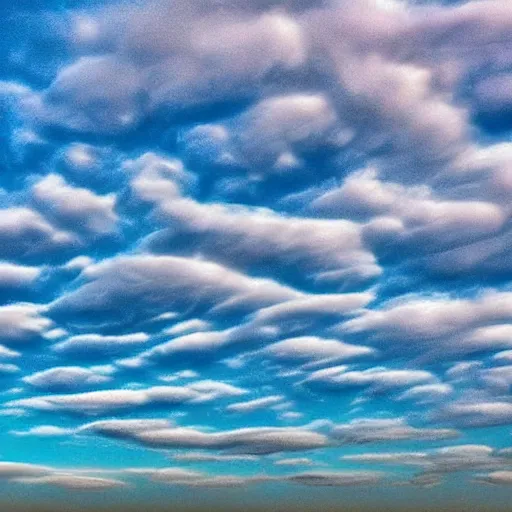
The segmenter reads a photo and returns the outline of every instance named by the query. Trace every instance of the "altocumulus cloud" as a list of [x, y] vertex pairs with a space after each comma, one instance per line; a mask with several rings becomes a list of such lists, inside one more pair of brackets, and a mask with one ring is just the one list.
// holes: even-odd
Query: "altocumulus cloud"
[[286, 487], [291, 492], [327, 492], [325, 487], [408, 485], [412, 496], [416, 487], [440, 488], [453, 477], [453, 496], [468, 482], [509, 485], [512, 366], [512, 241], [510, 195], [512, 188], [511, 4], [503, 1], [285, 0], [248, 1], [74, 0], [63, 10], [59, 1], [6, 4], [1, 17], [3, 63], [0, 76], [0, 409], [1, 478], [20, 494], [30, 486], [64, 490], [69, 495], [87, 490], [117, 496], [165, 484], [198, 488]]

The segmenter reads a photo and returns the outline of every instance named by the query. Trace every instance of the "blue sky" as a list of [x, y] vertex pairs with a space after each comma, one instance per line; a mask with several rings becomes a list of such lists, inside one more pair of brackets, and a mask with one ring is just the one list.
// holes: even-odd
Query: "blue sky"
[[5, 2], [1, 5], [0, 90], [0, 490], [5, 507], [50, 504], [58, 511], [99, 505], [248, 508], [407, 508], [506, 508], [512, 483], [512, 253], [511, 208], [512, 174], [512, 4], [503, 0], [444, 2], [393, 0], [199, 0], [49, 1]]

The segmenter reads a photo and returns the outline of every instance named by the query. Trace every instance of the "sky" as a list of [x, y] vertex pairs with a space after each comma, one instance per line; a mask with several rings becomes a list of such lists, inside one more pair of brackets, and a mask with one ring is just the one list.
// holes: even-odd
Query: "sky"
[[165, 510], [394, 510], [507, 510], [512, 488], [512, 209], [512, 3], [506, 0], [433, 1], [395, 0], [22, 0], [0, 3], [0, 503], [2, 510]]

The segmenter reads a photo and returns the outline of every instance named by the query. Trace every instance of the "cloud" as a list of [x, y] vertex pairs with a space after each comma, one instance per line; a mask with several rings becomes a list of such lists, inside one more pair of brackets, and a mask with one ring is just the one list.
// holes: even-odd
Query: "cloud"
[[237, 329], [224, 331], [199, 332], [188, 334], [174, 338], [169, 341], [157, 345], [147, 351], [141, 353], [139, 357], [141, 361], [148, 360], [168, 359], [174, 356], [183, 356], [187, 354], [197, 354], [204, 357], [207, 354], [221, 349], [239, 340], [235, 334]]
[[437, 412], [433, 414], [442, 420], [461, 427], [484, 427], [500, 425], [506, 425], [512, 423], [512, 404], [505, 401], [476, 401], [474, 400], [470, 402], [458, 401], [450, 403], [443, 407]]
[[508, 471], [504, 470], [505, 471], [495, 471], [485, 475], [481, 475], [475, 479], [483, 483], [487, 483], [497, 485], [512, 485], [512, 471]]
[[23, 463], [11, 462], [6, 462], [2, 461], [0, 464], [0, 479], [5, 479], [10, 480], [15, 478], [32, 477], [36, 477], [45, 475], [51, 472], [51, 468], [44, 466]]
[[13, 364], [7, 364], [3, 363], [5, 364], [0, 364], [0, 373], [6, 374], [15, 373], [20, 371], [19, 367]]
[[163, 425], [161, 420], [143, 420], [139, 422], [129, 423], [133, 420], [119, 421], [113, 420], [94, 423], [84, 426], [83, 429], [112, 437], [123, 437], [151, 447], [160, 448], [227, 450], [232, 454], [259, 455], [291, 451], [301, 451], [321, 448], [328, 446], [328, 439], [323, 435], [305, 428], [285, 427], [257, 427], [213, 432], [187, 427], [174, 426], [168, 423]]
[[26, 287], [31, 285], [41, 275], [41, 269], [37, 267], [22, 266], [5, 262], [0, 262], [0, 286], [11, 287]]
[[[139, 255], [114, 258], [86, 268], [82, 274], [86, 282], [76, 290], [64, 295], [52, 304], [51, 309], [54, 314], [64, 315], [68, 318], [78, 317], [93, 314], [98, 320], [117, 316], [119, 323], [147, 319], [148, 314], [153, 316], [173, 308], [183, 311], [192, 308], [204, 311], [212, 308], [237, 309], [249, 311], [300, 296], [299, 292], [276, 283], [270, 280], [252, 278], [211, 262], [196, 259], [168, 256]], [[123, 310], [123, 316], [118, 315], [119, 310]]]
[[76, 474], [72, 474], [74, 470], [63, 471], [52, 467], [13, 462], [0, 462], [0, 478], [12, 482], [24, 484], [39, 484], [55, 486], [70, 490], [99, 490], [97, 491], [120, 487], [124, 487], [128, 484], [118, 480], [86, 476]]
[[293, 338], [286, 339], [271, 345], [263, 349], [262, 353], [267, 354], [276, 359], [306, 361], [336, 361], [371, 355], [375, 352], [373, 349], [363, 346], [351, 345], [335, 339], [325, 339], [313, 336], [307, 336], [303, 337]]
[[220, 398], [244, 394], [244, 390], [223, 383], [211, 381], [201, 381], [181, 387], [173, 386], [167, 386], [151, 387], [139, 390], [121, 389], [94, 391], [79, 394], [49, 395], [10, 401], [4, 405], [11, 407], [21, 407], [44, 411], [61, 411], [88, 414], [103, 414], [119, 410], [138, 408], [151, 405], [178, 405], [188, 403], [206, 402]]
[[[287, 169], [297, 173], [301, 164], [301, 154], [310, 152], [328, 145], [329, 139], [342, 139], [343, 131], [338, 125], [338, 117], [329, 99], [321, 94], [286, 94], [263, 99], [239, 116], [223, 125], [204, 125], [194, 128], [186, 134], [187, 149], [192, 152], [201, 150], [201, 146], [210, 145], [214, 147], [220, 143], [223, 153], [214, 155], [221, 159], [231, 158], [238, 164], [256, 174], [260, 179], [264, 179], [265, 173], [278, 174]], [[350, 130], [346, 130], [346, 139], [350, 139]]]
[[186, 453], [178, 454], [173, 456], [172, 459], [181, 462], [188, 462], [192, 463], [197, 462], [245, 462], [249, 461], [252, 462], [260, 460], [257, 456], [251, 455], [238, 455], [218, 454], [214, 454], [198, 452], [188, 452]]
[[351, 472], [347, 471], [345, 472], [317, 472], [305, 473], [289, 476], [287, 480], [294, 483], [309, 486], [320, 486], [337, 487], [365, 485], [375, 485], [382, 482], [384, 474], [379, 472], [373, 472], [355, 471]]
[[419, 428], [413, 427], [407, 424], [404, 419], [364, 419], [353, 420], [349, 423], [335, 426], [330, 434], [330, 436], [344, 444], [361, 444], [377, 442], [389, 442], [415, 440], [422, 441], [433, 441], [456, 438], [460, 434], [455, 430], [449, 429]]
[[[370, 341], [393, 352], [399, 349], [403, 351], [427, 351], [433, 353], [440, 352], [446, 355], [475, 352], [481, 350], [490, 350], [508, 345], [508, 340], [505, 335], [506, 327], [492, 326], [507, 320], [512, 314], [512, 296], [507, 292], [494, 292], [490, 291], [472, 300], [464, 299], [432, 298], [413, 298], [392, 303], [378, 310], [368, 310], [361, 315], [340, 325], [340, 331], [346, 333], [360, 333], [368, 336]], [[461, 340], [453, 344], [454, 337]], [[405, 347], [407, 341], [412, 342]], [[464, 338], [459, 338], [464, 333]], [[431, 343], [435, 340], [436, 344]]]
[[359, 462], [379, 464], [406, 465], [419, 466], [428, 465], [430, 461], [429, 462], [428, 454], [424, 452], [386, 452], [382, 453], [368, 453], [352, 455], [345, 455], [341, 459], [355, 462]]
[[71, 233], [59, 229], [50, 223], [47, 219], [37, 212], [26, 207], [13, 207], [1, 210], [0, 221], [0, 257], [32, 261], [36, 258], [46, 255], [68, 250], [77, 244], [77, 239]]
[[211, 328], [211, 324], [203, 320], [199, 319], [193, 319], [178, 323], [175, 325], [165, 330], [165, 333], [169, 335], [175, 335], [184, 334], [188, 332], [205, 331], [209, 330]]
[[67, 436], [73, 434], [75, 431], [72, 429], [68, 429], [60, 427], [49, 425], [41, 425], [43, 426], [34, 427], [26, 431], [12, 431], [13, 434], [17, 436], [54, 437]]
[[140, 432], [154, 430], [164, 429], [171, 426], [171, 424], [168, 420], [152, 419], [129, 419], [121, 420], [102, 420], [82, 425], [79, 430], [85, 432], [94, 432], [109, 437], [130, 438]]
[[82, 171], [85, 169], [95, 168], [97, 165], [97, 152], [93, 146], [81, 143], [72, 143], [66, 150], [64, 156], [66, 163], [73, 168]]
[[[154, 111], [162, 107], [172, 113], [233, 98], [251, 96], [251, 90], [272, 70], [279, 69], [284, 71], [297, 67], [304, 61], [306, 52], [300, 26], [294, 19], [280, 12], [263, 12], [248, 18], [234, 8], [221, 17], [218, 12], [194, 2], [188, 9], [179, 4], [170, 5], [157, 0], [145, 6], [120, 6], [118, 10], [107, 7], [90, 17], [89, 26], [95, 26], [92, 42], [100, 40], [112, 48], [109, 56], [83, 56], [63, 67], [43, 94], [28, 103], [39, 121], [64, 127], [80, 132], [115, 134], [129, 130]], [[171, 21], [178, 27], [189, 27], [175, 30], [171, 37], [164, 37], [165, 29]], [[118, 76], [124, 77], [114, 88], [107, 87]], [[84, 39], [78, 36], [74, 42], [79, 48]], [[208, 65], [213, 58], [219, 65], [214, 68]], [[153, 62], [149, 70], [145, 64], [149, 58]], [[142, 33], [146, 35], [144, 44], [140, 43]], [[230, 75], [229, 83], [224, 79]]]
[[70, 391], [81, 388], [92, 387], [103, 384], [110, 381], [111, 377], [87, 368], [69, 366], [71, 367], [57, 367], [35, 373], [25, 377], [22, 380], [34, 387], [51, 391]]
[[343, 217], [356, 218], [366, 221], [362, 230], [363, 238], [378, 256], [392, 260], [406, 260], [424, 258], [431, 254], [435, 256], [442, 251], [451, 250], [494, 236], [498, 236], [505, 225], [508, 217], [506, 209], [490, 201], [476, 200], [449, 200], [436, 197], [434, 192], [426, 185], [408, 187], [379, 180], [377, 169], [371, 167], [349, 175], [339, 189], [330, 189], [311, 203], [312, 210], [333, 218]]
[[148, 468], [140, 470], [135, 469], [127, 471], [137, 474], [141, 474], [147, 476], [152, 480], [156, 482], [172, 485], [177, 485], [193, 487], [204, 487], [209, 488], [222, 487], [236, 487], [245, 486], [249, 484], [261, 483], [272, 479], [263, 475], [251, 477], [252, 476], [220, 475], [212, 476], [200, 472], [185, 470], [181, 468], [170, 468], [156, 469]]
[[[157, 483], [202, 488], [230, 488], [262, 483], [279, 509], [278, 486], [406, 485], [412, 502], [425, 488], [445, 482], [455, 492], [471, 481], [505, 483], [510, 469], [510, 443], [512, 366], [511, 219], [512, 166], [510, 73], [512, 6], [503, 1], [297, 0], [148, 0], [144, 2], [99, 0], [65, 8], [39, 0], [11, 3], [1, 21], [6, 59], [0, 89], [0, 328], [1, 414], [9, 423], [1, 454], [21, 462], [0, 464], [0, 478], [26, 482], [12, 493], [48, 492], [122, 488], [125, 480], [159, 494]], [[110, 468], [60, 469], [53, 463], [74, 452], [81, 464], [100, 455]], [[124, 469], [127, 449], [143, 457], [165, 457], [162, 467]], [[351, 491], [346, 506], [357, 508], [363, 494]], [[358, 471], [372, 462], [387, 472]], [[363, 450], [375, 442], [387, 450]], [[49, 467], [29, 465], [38, 458]]]
[[158, 482], [175, 485], [180, 485], [196, 487], [236, 487], [273, 481], [291, 483], [309, 486], [331, 486], [335, 487], [342, 486], [375, 485], [381, 482], [384, 477], [384, 473], [366, 471], [320, 472], [301, 473], [283, 477], [266, 475], [246, 476], [225, 475], [211, 476], [203, 473], [176, 468], [170, 468], [156, 469], [149, 468], [139, 470], [135, 469], [127, 471], [137, 474], [145, 475]]
[[53, 475], [34, 478], [17, 478], [15, 481], [19, 483], [30, 484], [38, 484], [54, 486], [68, 490], [79, 491], [102, 491], [122, 487], [127, 487], [126, 483], [119, 480], [75, 475], [62, 475], [57, 474]]
[[340, 472], [320, 472], [302, 473], [283, 477], [263, 475], [249, 476], [223, 475], [213, 476], [198, 472], [185, 470], [180, 468], [167, 468], [159, 469], [147, 468], [139, 470], [135, 469], [127, 471], [137, 474], [145, 475], [155, 481], [173, 485], [179, 485], [195, 487], [236, 487], [272, 481], [299, 484], [309, 486], [345, 486], [374, 485], [379, 483], [383, 480], [384, 474], [379, 472], [350, 471]]
[[181, 371], [174, 373], [176, 374], [164, 375], [159, 377], [159, 380], [165, 382], [172, 382], [181, 379], [188, 379], [200, 377], [198, 373], [192, 370], [183, 370]]
[[[507, 214], [499, 205], [490, 202], [478, 201], [444, 200], [436, 198], [428, 186], [414, 187], [409, 188], [393, 183], [386, 183], [378, 179], [378, 171], [372, 167], [349, 175], [340, 188], [330, 190], [315, 200], [311, 205], [313, 209], [334, 217], [345, 216], [371, 219], [380, 217], [394, 219], [401, 226], [387, 242], [386, 250], [401, 248], [406, 248], [409, 253], [426, 254], [466, 244], [498, 233], [506, 222]], [[369, 222], [365, 230], [366, 235], [370, 241], [386, 233], [379, 233], [378, 224]]]
[[507, 365], [496, 368], [492, 368], [480, 371], [480, 378], [491, 387], [501, 388], [506, 392], [509, 388], [512, 383], [512, 365]]
[[493, 356], [494, 360], [501, 363], [505, 363], [512, 362], [512, 350], [507, 350], [498, 353]]
[[314, 325], [318, 322], [336, 321], [340, 317], [354, 315], [364, 306], [373, 301], [375, 297], [372, 292], [363, 292], [359, 293], [310, 295], [260, 309], [254, 316], [252, 322], [254, 326], [263, 325], [277, 327], [282, 333], [306, 328]]
[[432, 382], [436, 379], [432, 374], [424, 370], [398, 370], [388, 369], [384, 367], [376, 367], [363, 370], [358, 370], [348, 371], [348, 366], [337, 366], [316, 371], [307, 376], [303, 383], [309, 386], [325, 386], [333, 389], [354, 388], [363, 387], [375, 391], [387, 391], [417, 384]]
[[[28, 104], [42, 121], [51, 125], [60, 125], [76, 131], [98, 131], [103, 132], [118, 131], [130, 126], [141, 118], [141, 108], [136, 97], [139, 88], [137, 71], [131, 64], [119, 62], [111, 56], [83, 56], [60, 71], [49, 88], [43, 95], [32, 98]], [[122, 77], [122, 83], [118, 81], [115, 88], [111, 87], [114, 76]], [[103, 104], [103, 108], [97, 106]]]
[[153, 234], [147, 241], [147, 247], [154, 252], [165, 253], [176, 244], [174, 240], [180, 238], [182, 251], [188, 248], [189, 252], [199, 251], [208, 258], [243, 269], [254, 267], [263, 269], [272, 261], [273, 266], [284, 270], [292, 264], [299, 269], [299, 274], [311, 282], [329, 283], [340, 288], [358, 285], [378, 277], [382, 273], [373, 254], [365, 248], [358, 224], [345, 220], [332, 220], [284, 217], [268, 209], [252, 209], [242, 206], [228, 206], [221, 204], [200, 204], [188, 198], [163, 202], [159, 206], [159, 215], [166, 221], [172, 223], [174, 228]]
[[252, 454], [265, 454], [290, 451], [303, 451], [327, 446], [327, 439], [320, 434], [299, 428], [273, 427], [256, 427], [215, 433], [206, 433], [190, 428], [175, 428], [145, 432], [138, 435], [137, 439], [144, 444], [155, 447], [178, 448], [188, 447], [193, 448], [228, 449], [241, 453]]
[[269, 396], [244, 402], [239, 402], [231, 404], [226, 407], [226, 411], [240, 413], [250, 413], [257, 410], [265, 409], [282, 401], [286, 398], [282, 395], [272, 395], [274, 396]]
[[168, 201], [180, 197], [181, 193], [191, 188], [194, 184], [196, 180], [195, 176], [184, 168], [183, 163], [179, 160], [166, 158], [153, 152], [148, 152], [135, 159], [128, 160], [123, 163], [123, 169], [132, 178], [130, 182], [132, 192], [138, 198], [143, 201], [154, 202]]
[[117, 336], [113, 335], [85, 334], [72, 336], [64, 340], [53, 345], [51, 349], [60, 354], [69, 355], [75, 354], [100, 355], [106, 356], [114, 354], [119, 354], [126, 350], [131, 350], [132, 347], [136, 347], [147, 342], [150, 337], [146, 334], [142, 332]]
[[31, 341], [42, 335], [52, 324], [51, 320], [41, 315], [46, 311], [46, 308], [40, 305], [28, 303], [19, 303], [8, 305], [0, 306], [0, 337], [6, 344], [20, 344]]
[[12, 350], [4, 346], [0, 346], [0, 358], [4, 359], [21, 357], [21, 355], [19, 352]]
[[314, 465], [314, 463], [311, 459], [307, 458], [289, 458], [285, 459], [280, 459], [274, 462], [275, 465], [280, 466], [309, 466]]
[[99, 196], [87, 189], [70, 186], [61, 176], [52, 173], [33, 185], [32, 191], [37, 204], [49, 211], [48, 215], [52, 216], [56, 222], [66, 227], [72, 231], [82, 232], [99, 235], [111, 232], [115, 230], [118, 218], [114, 210], [116, 203], [116, 195]]
[[[474, 242], [470, 244], [435, 254], [424, 260], [423, 265], [427, 272], [441, 277], [460, 278], [466, 278], [471, 275], [497, 279], [506, 275], [511, 270], [511, 262], [508, 256], [507, 251], [512, 235], [509, 229], [500, 232], [497, 236]], [[497, 185], [502, 188], [506, 185]]]
[[224, 397], [234, 397], [244, 395], [249, 392], [246, 390], [226, 383], [210, 380], [203, 380], [190, 383], [186, 387], [203, 395], [194, 401], [197, 402], [213, 400]]
[[[272, 342], [281, 332], [306, 330], [311, 326], [325, 322], [328, 317], [338, 317], [343, 314], [345, 308], [363, 301], [369, 300], [370, 294], [362, 294], [332, 295], [328, 294], [320, 299], [312, 295], [279, 303], [275, 306], [263, 307], [250, 317], [247, 322], [222, 331], [210, 331], [194, 332], [180, 336], [159, 344], [140, 354], [137, 359], [137, 363], [144, 364], [147, 360], [154, 361], [182, 357], [186, 354], [202, 357], [221, 353], [223, 349], [246, 346], [252, 347]], [[337, 340], [317, 338], [312, 336], [306, 336], [290, 339], [286, 339], [254, 353], [258, 355], [266, 355], [279, 359], [314, 361], [343, 359], [371, 354], [373, 350], [367, 347], [351, 345]], [[231, 307], [230, 301], [213, 308], [212, 313]], [[322, 303], [327, 304], [327, 310], [322, 314], [318, 309], [318, 318], [314, 314], [315, 308], [319, 308]], [[310, 308], [312, 315], [305, 314]]]
[[411, 400], [420, 403], [425, 403], [434, 402], [446, 399], [446, 398], [453, 394], [454, 390], [452, 386], [448, 384], [426, 384], [422, 385], [414, 386], [401, 394], [396, 399], [400, 401]]
[[461, 445], [459, 446], [450, 446], [424, 452], [370, 453], [358, 455], [347, 455], [342, 459], [357, 462], [413, 466], [421, 467], [425, 473], [429, 474], [498, 468], [510, 463], [496, 451], [486, 445]]
[[186, 485], [194, 487], [213, 488], [221, 488], [244, 487], [251, 484], [257, 484], [266, 482], [272, 479], [265, 476], [245, 477], [242, 476], [220, 475], [219, 476], [215, 476], [199, 479], [193, 482], [188, 482], [184, 484]]
[[76, 270], [81, 271], [90, 265], [94, 263], [93, 259], [87, 256], [78, 256], [71, 259], [64, 265], [64, 269], [72, 271]]

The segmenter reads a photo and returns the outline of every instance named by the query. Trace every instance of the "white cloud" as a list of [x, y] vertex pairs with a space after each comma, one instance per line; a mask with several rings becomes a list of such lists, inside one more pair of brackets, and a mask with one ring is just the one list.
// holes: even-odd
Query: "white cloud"
[[[247, 96], [266, 74], [275, 69], [292, 69], [304, 62], [306, 51], [300, 25], [292, 18], [280, 12], [266, 12], [249, 18], [233, 9], [222, 17], [204, 6], [192, 5], [186, 9], [180, 4], [169, 4], [156, 0], [144, 6], [122, 6], [116, 11], [107, 7], [87, 20], [87, 27], [93, 27], [94, 40], [107, 41], [113, 50], [108, 56], [83, 56], [60, 70], [53, 82], [43, 95], [27, 104], [39, 120], [80, 131], [111, 134], [126, 131], [138, 123], [148, 114], [162, 107], [176, 112], [190, 106], [201, 105], [234, 97]], [[77, 45], [85, 44], [83, 32], [75, 32]], [[176, 28], [170, 36], [167, 28], [171, 22]], [[147, 58], [151, 58], [152, 66], [146, 66]], [[209, 66], [213, 58], [218, 66]]]
[[66, 270], [77, 270], [81, 271], [90, 265], [94, 263], [94, 260], [88, 256], [78, 256], [70, 260], [62, 267]]
[[262, 409], [266, 409], [273, 405], [277, 404], [286, 398], [282, 395], [272, 395], [274, 396], [269, 396], [244, 402], [240, 402], [231, 404], [226, 407], [226, 411], [240, 413], [250, 413], [254, 411]]
[[277, 359], [283, 359], [309, 361], [330, 361], [343, 360], [363, 356], [367, 356], [375, 353], [374, 349], [363, 346], [352, 345], [335, 339], [326, 339], [314, 336], [307, 336], [303, 337], [290, 338], [271, 345], [261, 351]]
[[55, 486], [68, 490], [79, 491], [104, 491], [108, 489], [112, 489], [122, 487], [127, 487], [126, 483], [119, 480], [84, 476], [64, 474], [55, 474], [53, 475], [37, 477], [17, 478], [15, 481], [19, 483], [30, 484], [37, 484]]
[[29, 464], [13, 462], [6, 462], [2, 461], [0, 464], [0, 479], [11, 479], [25, 477], [36, 477], [41, 476], [47, 474], [51, 472], [51, 468], [44, 466]]
[[498, 353], [493, 356], [493, 359], [496, 361], [506, 363], [512, 363], [512, 350], [507, 350]]
[[126, 389], [117, 389], [97, 391], [75, 394], [48, 395], [22, 399], [9, 402], [5, 405], [9, 407], [22, 407], [44, 411], [63, 411], [87, 414], [98, 414], [112, 412], [118, 410], [131, 409], [153, 404], [161, 404], [174, 405], [215, 400], [223, 397], [238, 396], [246, 391], [239, 388], [215, 381], [201, 381], [181, 387], [173, 386], [162, 386], [136, 390]]
[[0, 261], [0, 286], [8, 286], [23, 287], [32, 284], [40, 275], [41, 269], [37, 267], [22, 266]]
[[332, 429], [331, 436], [336, 439], [345, 444], [359, 444], [377, 442], [388, 442], [414, 440], [431, 441], [456, 438], [459, 434], [456, 430], [450, 429], [420, 428], [413, 427], [407, 424], [404, 419], [399, 418], [397, 419], [357, 419], [345, 424], [336, 426]]
[[[340, 331], [345, 333], [364, 333], [372, 342], [391, 350], [440, 352], [447, 355], [493, 349], [508, 345], [507, 326], [492, 326], [493, 322], [499, 324], [512, 317], [512, 293], [488, 291], [473, 299], [453, 299], [433, 297], [402, 299], [398, 302], [389, 304], [378, 310], [368, 310], [358, 317], [340, 325]], [[431, 344], [432, 340], [437, 340], [437, 344]], [[479, 327], [485, 323], [488, 327]], [[454, 343], [454, 336], [458, 341]]]
[[300, 269], [306, 279], [312, 281], [336, 283], [340, 286], [358, 284], [379, 276], [381, 271], [373, 254], [364, 246], [360, 226], [347, 220], [331, 220], [282, 216], [272, 210], [262, 208], [254, 209], [239, 205], [203, 204], [187, 198], [174, 199], [159, 203], [159, 214], [165, 221], [172, 222], [173, 228], [152, 235], [147, 242], [149, 248], [163, 253], [173, 247], [173, 238], [179, 234], [186, 234], [191, 251], [198, 250], [207, 257], [242, 268], [253, 265], [266, 266], [270, 259], [281, 268], [287, 268], [292, 264]]
[[72, 366], [66, 367], [56, 367], [41, 371], [25, 377], [21, 380], [35, 387], [47, 390], [51, 390], [55, 389], [60, 390], [64, 389], [68, 391], [105, 383], [111, 380], [111, 378], [99, 372], [96, 372], [91, 369], [87, 368]]
[[304, 416], [303, 413], [298, 412], [294, 411], [286, 411], [279, 414], [279, 419], [286, 421], [295, 421], [299, 420]]
[[388, 390], [418, 384], [431, 382], [436, 380], [432, 373], [422, 370], [398, 370], [388, 369], [384, 367], [376, 367], [363, 370], [359, 370], [347, 371], [347, 366], [336, 366], [338, 367], [329, 368], [316, 371], [310, 374], [303, 382], [310, 385], [314, 383], [327, 385], [334, 388], [355, 387], [369, 387], [374, 390]]
[[76, 238], [68, 232], [60, 230], [49, 223], [47, 219], [38, 213], [26, 207], [13, 208], [0, 210], [0, 258], [7, 258], [34, 257], [71, 247], [77, 243]]
[[33, 186], [32, 191], [37, 203], [48, 209], [48, 214], [54, 217], [57, 222], [62, 224], [72, 231], [83, 231], [96, 234], [102, 234], [109, 233], [115, 230], [118, 218], [114, 210], [116, 203], [116, 198], [114, 194], [100, 196], [87, 189], [70, 186], [60, 175], [52, 174], [47, 176]]
[[22, 355], [18, 352], [10, 349], [2, 345], [0, 345], [0, 358], [3, 359], [16, 358], [21, 356]]
[[200, 332], [189, 334], [175, 338], [167, 342], [157, 345], [140, 355], [140, 359], [164, 358], [179, 354], [194, 353], [203, 354], [223, 347], [234, 341], [232, 334], [234, 331], [230, 329], [226, 331]]
[[412, 466], [420, 467], [426, 473], [432, 474], [474, 470], [491, 469], [507, 466], [509, 462], [496, 451], [486, 445], [456, 445], [430, 450], [424, 452], [368, 453], [356, 455], [346, 455], [341, 459], [351, 461], [378, 464], [386, 464]]
[[351, 315], [356, 313], [360, 309], [375, 299], [375, 295], [370, 292], [362, 292], [360, 293], [334, 294], [311, 295], [264, 308], [258, 311], [254, 317], [254, 322], [264, 324], [275, 324], [280, 325], [285, 322], [295, 321], [307, 321], [311, 316], [342, 315]]
[[76, 352], [81, 352], [105, 354], [117, 353], [145, 343], [149, 340], [149, 336], [144, 333], [140, 332], [136, 333], [116, 336], [112, 335], [86, 334], [73, 336], [52, 346], [52, 350], [64, 354]]
[[74, 143], [66, 150], [65, 154], [65, 158], [68, 164], [78, 169], [83, 171], [95, 166], [97, 162], [93, 147], [86, 144], [78, 143]]
[[98, 433], [114, 437], [126, 437], [151, 447], [160, 448], [189, 448], [219, 450], [229, 450], [230, 453], [256, 455], [292, 451], [301, 451], [322, 448], [328, 446], [328, 439], [323, 435], [305, 428], [291, 427], [258, 427], [214, 432], [210, 431], [204, 431], [189, 427], [173, 426], [169, 424], [165, 426], [142, 422], [140, 428], [137, 423], [133, 429], [131, 424], [120, 422], [98, 422], [85, 427]]
[[8, 374], [13, 373], [20, 371], [20, 368], [17, 366], [13, 364], [8, 364], [2, 363], [4, 364], [0, 364], [0, 373]]
[[252, 107], [233, 122], [236, 135], [232, 141], [232, 149], [236, 160], [257, 172], [261, 169], [270, 169], [274, 167], [277, 172], [283, 167], [294, 167], [297, 163], [293, 153], [295, 149], [300, 149], [305, 146], [312, 147], [321, 146], [330, 135], [334, 133], [338, 122], [337, 114], [327, 98], [321, 94], [289, 94], [264, 99]]
[[52, 325], [51, 321], [42, 315], [45, 311], [45, 307], [36, 304], [26, 303], [17, 303], [9, 305], [0, 306], [0, 336], [5, 342], [14, 343], [26, 342], [36, 337], [41, 335]]
[[426, 384], [412, 387], [401, 394], [396, 399], [400, 401], [410, 400], [422, 403], [434, 402], [446, 399], [448, 397], [453, 394], [454, 390], [452, 386], [448, 384]]
[[200, 377], [198, 373], [192, 370], [183, 370], [181, 371], [174, 373], [176, 374], [164, 375], [159, 377], [159, 380], [165, 382], [172, 382], [181, 379], [188, 379]]
[[76, 430], [49, 425], [41, 425], [43, 426], [33, 427], [26, 431], [11, 431], [12, 434], [19, 436], [25, 436], [48, 437], [54, 437], [67, 436], [73, 434]]
[[[169, 256], [138, 255], [118, 257], [89, 267], [81, 274], [88, 281], [77, 290], [62, 296], [52, 304], [52, 310], [70, 315], [77, 315], [95, 312], [97, 317], [103, 318], [107, 314], [110, 321], [113, 314], [117, 323], [132, 317], [147, 319], [146, 315], [154, 316], [171, 308], [183, 311], [193, 307], [210, 308], [216, 307], [216, 311], [227, 311], [237, 309], [249, 311], [290, 299], [300, 297], [300, 293], [270, 280], [252, 278], [217, 264], [198, 259]], [[123, 314], [117, 314], [122, 310]]]
[[260, 460], [257, 456], [251, 455], [237, 455], [219, 454], [215, 454], [199, 452], [188, 452], [186, 453], [178, 454], [173, 456], [172, 459], [181, 462], [245, 462], [250, 461], [252, 462]]
[[490, 473], [486, 475], [482, 475], [477, 478], [477, 482], [478, 481], [491, 484], [500, 485], [512, 485], [512, 471], [502, 470], [504, 471], [495, 471]]
[[[381, 249], [385, 255], [392, 251], [405, 250], [408, 257], [435, 253], [461, 246], [498, 234], [507, 221], [507, 211], [499, 205], [487, 201], [451, 200], [437, 198], [427, 185], [408, 188], [394, 183], [388, 183], [379, 181], [376, 169], [371, 168], [351, 174], [340, 188], [327, 191], [320, 197], [314, 200], [311, 206], [313, 210], [334, 217], [362, 218], [368, 220], [363, 230], [364, 236], [378, 254]], [[394, 229], [390, 229], [390, 222], [394, 222]]]
[[309, 466], [314, 465], [314, 463], [311, 459], [307, 458], [289, 458], [285, 459], [280, 459], [274, 462], [275, 465], [280, 466]]
[[512, 403], [504, 401], [477, 401], [473, 399], [471, 402], [453, 402], [441, 408], [439, 412], [434, 414], [441, 419], [462, 427], [484, 427], [498, 425], [506, 425], [512, 423]]
[[146, 153], [136, 159], [130, 160], [124, 162], [123, 167], [125, 171], [134, 176], [130, 183], [133, 193], [141, 200], [152, 202], [169, 201], [175, 199], [181, 195], [182, 191], [186, 190], [194, 183], [195, 179], [194, 175], [186, 171], [181, 161], [176, 159], [171, 159], [165, 158], [154, 153]]
[[189, 333], [189, 332], [206, 331], [211, 329], [211, 325], [209, 322], [199, 319], [193, 319], [185, 321], [175, 324], [175, 325], [164, 330], [164, 333], [170, 335], [179, 335]]
[[233, 475], [221, 475], [211, 476], [201, 472], [185, 470], [181, 468], [165, 468], [161, 469], [147, 468], [141, 470], [133, 469], [127, 471], [131, 473], [145, 475], [154, 481], [171, 485], [175, 485], [195, 487], [205, 487], [210, 488], [221, 487], [236, 487], [245, 486], [252, 483], [260, 483], [272, 479], [266, 476], [244, 477]]
[[168, 420], [160, 419], [128, 419], [126, 420], [103, 420], [97, 421], [83, 425], [79, 428], [79, 431], [88, 432], [95, 432], [106, 436], [119, 437], [129, 437], [144, 431], [164, 429], [173, 425]]

